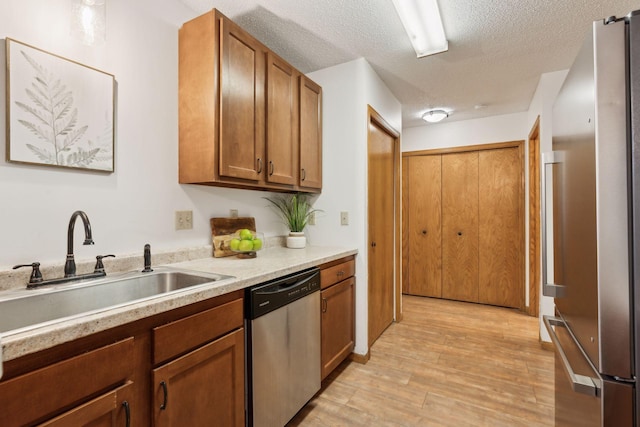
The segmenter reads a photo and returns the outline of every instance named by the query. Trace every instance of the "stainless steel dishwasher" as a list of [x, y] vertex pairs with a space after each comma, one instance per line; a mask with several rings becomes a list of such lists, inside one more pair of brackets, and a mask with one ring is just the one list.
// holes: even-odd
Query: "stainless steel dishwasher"
[[312, 268], [246, 289], [246, 298], [247, 400], [247, 425], [273, 427], [284, 426], [315, 394], [321, 387], [320, 332], [320, 284], [319, 269]]

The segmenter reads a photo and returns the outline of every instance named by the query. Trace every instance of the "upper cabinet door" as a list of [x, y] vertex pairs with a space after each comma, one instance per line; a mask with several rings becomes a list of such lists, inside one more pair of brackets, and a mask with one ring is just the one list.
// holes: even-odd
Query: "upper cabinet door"
[[299, 183], [300, 187], [322, 189], [322, 92], [321, 87], [303, 75], [300, 78], [300, 176]]
[[221, 41], [220, 84], [219, 175], [223, 177], [260, 181], [265, 168], [264, 161], [264, 98], [265, 54], [264, 47], [256, 40], [234, 23], [222, 18], [220, 24]]
[[297, 72], [293, 67], [270, 52], [267, 55], [267, 145], [266, 180], [271, 183], [295, 185], [298, 177], [298, 137], [297, 133], [298, 121], [297, 109], [298, 105]]

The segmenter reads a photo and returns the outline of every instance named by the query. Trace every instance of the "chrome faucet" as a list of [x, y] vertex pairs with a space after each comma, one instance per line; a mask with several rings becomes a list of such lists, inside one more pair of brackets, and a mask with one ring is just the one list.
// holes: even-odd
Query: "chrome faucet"
[[64, 277], [74, 277], [76, 274], [76, 266], [74, 256], [73, 244], [74, 228], [77, 217], [81, 218], [83, 222], [85, 234], [85, 240], [83, 245], [93, 245], [94, 243], [92, 237], [91, 226], [88, 217], [84, 211], [75, 211], [72, 215], [69, 222], [68, 228], [66, 261], [64, 269]]

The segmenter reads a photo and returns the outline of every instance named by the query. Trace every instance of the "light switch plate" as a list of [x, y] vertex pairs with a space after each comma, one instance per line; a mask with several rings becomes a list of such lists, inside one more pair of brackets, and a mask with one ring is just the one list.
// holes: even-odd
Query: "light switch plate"
[[311, 225], [316, 225], [316, 212], [311, 212], [309, 216], [308, 224]]
[[238, 216], [238, 209], [230, 209], [230, 217], [233, 218], [237, 218]]

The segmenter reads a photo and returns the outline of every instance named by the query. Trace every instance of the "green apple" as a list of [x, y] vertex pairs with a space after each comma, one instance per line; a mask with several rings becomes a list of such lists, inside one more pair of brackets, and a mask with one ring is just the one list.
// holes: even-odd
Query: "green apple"
[[253, 244], [253, 250], [256, 251], [261, 249], [262, 247], [262, 240], [258, 238], [254, 238], [252, 242]]
[[254, 250], [254, 246], [252, 241], [250, 240], [241, 240], [238, 247], [238, 250], [242, 252], [246, 252]]
[[243, 229], [239, 231], [239, 236], [241, 240], [252, 240], [253, 238], [253, 233], [248, 229]]
[[235, 238], [231, 240], [230, 239], [229, 245], [231, 250], [236, 251], [238, 250], [241, 240]]

